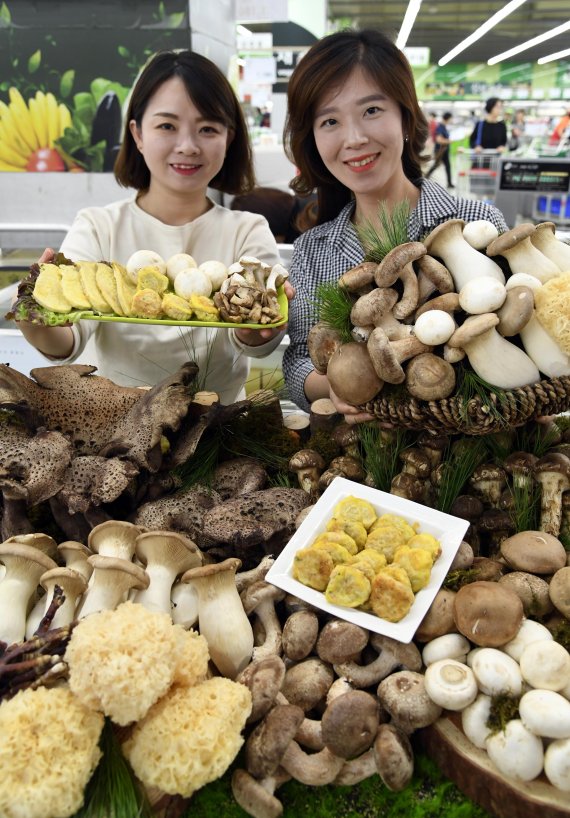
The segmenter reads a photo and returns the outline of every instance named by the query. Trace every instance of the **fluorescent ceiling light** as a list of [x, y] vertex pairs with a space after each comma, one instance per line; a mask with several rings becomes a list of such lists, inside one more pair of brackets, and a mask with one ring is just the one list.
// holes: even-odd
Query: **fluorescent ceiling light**
[[428, 78], [433, 74], [434, 74], [437, 68], [437, 66], [431, 66], [428, 70], [421, 75], [416, 81], [416, 84], [419, 84], [424, 81]]
[[568, 49], [562, 50], [540, 58], [537, 60], [538, 64], [544, 64], [570, 55], [570, 48]]
[[476, 66], [472, 68], [469, 68], [465, 71], [459, 74], [452, 77], [450, 81], [453, 82], [459, 82], [467, 77], [471, 77], [476, 75], [484, 69], [488, 68], [487, 67], [486, 63], [481, 63]]
[[241, 24], [237, 24], [236, 26], [236, 30], [239, 35], [244, 36], [251, 36], [253, 32]]
[[404, 49], [416, 18], [421, 6], [422, 0], [409, 0], [408, 6], [396, 41], [396, 47], [400, 49]]
[[570, 20], [542, 34], [491, 58], [487, 62], [488, 65], [493, 65], [533, 46], [541, 43], [551, 38], [570, 30]]
[[523, 4], [527, 0], [512, 0], [501, 9], [493, 15], [470, 35], [462, 41], [441, 58], [438, 63], [441, 67], [451, 61], [457, 55], [479, 39], [502, 20]]

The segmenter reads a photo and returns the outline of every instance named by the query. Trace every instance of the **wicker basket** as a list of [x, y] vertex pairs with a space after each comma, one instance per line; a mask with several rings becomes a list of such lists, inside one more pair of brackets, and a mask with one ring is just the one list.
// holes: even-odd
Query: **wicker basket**
[[491, 393], [488, 400], [474, 398], [469, 401], [456, 397], [433, 401], [422, 401], [411, 397], [398, 401], [388, 398], [383, 398], [381, 393], [361, 408], [380, 420], [401, 427], [420, 430], [425, 429], [447, 433], [461, 433], [469, 435], [486, 435], [521, 425], [540, 416], [558, 414], [570, 409], [570, 376], [542, 380], [533, 384], [497, 394]]

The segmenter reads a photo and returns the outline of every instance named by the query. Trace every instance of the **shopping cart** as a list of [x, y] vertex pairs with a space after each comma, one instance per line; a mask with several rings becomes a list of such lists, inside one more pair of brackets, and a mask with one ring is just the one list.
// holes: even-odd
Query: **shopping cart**
[[462, 197], [477, 199], [492, 204], [494, 200], [501, 153], [494, 150], [483, 150], [479, 152], [475, 151], [458, 152], [456, 160], [457, 174], [457, 194]]

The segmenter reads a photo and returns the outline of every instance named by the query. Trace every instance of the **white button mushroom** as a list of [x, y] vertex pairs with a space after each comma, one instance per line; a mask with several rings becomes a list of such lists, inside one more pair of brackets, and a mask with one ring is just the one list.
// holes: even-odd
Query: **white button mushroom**
[[538, 736], [557, 739], [564, 738], [570, 738], [570, 702], [558, 693], [551, 690], [534, 689], [529, 691], [522, 696], [519, 703], [519, 710], [520, 718], [526, 728]]
[[523, 680], [518, 663], [504, 652], [494, 648], [482, 648], [473, 659], [472, 669], [478, 684], [480, 691], [491, 696], [502, 694], [517, 696], [521, 693]]
[[440, 706], [448, 710], [459, 711], [463, 709], [474, 701], [478, 692], [476, 680], [472, 670], [464, 664], [451, 659], [444, 659], [433, 663], [426, 668], [424, 679], [425, 689], [430, 699]]
[[523, 678], [534, 688], [557, 691], [562, 689], [570, 682], [570, 654], [562, 645], [552, 640], [545, 640], [531, 643], [523, 650], [520, 660], [520, 667]]
[[189, 253], [178, 253], [170, 256], [166, 262], [165, 273], [173, 284], [178, 273], [185, 269], [194, 268], [198, 266], [194, 258]]
[[211, 282], [213, 291], [219, 290], [223, 282], [228, 277], [228, 269], [222, 262], [214, 260], [209, 260], [200, 264], [198, 268], [208, 276]]
[[570, 739], [563, 739], [551, 742], [546, 751], [544, 758], [544, 771], [550, 783], [558, 789], [566, 792], [570, 792]]
[[188, 300], [192, 295], [196, 295], [210, 297], [212, 290], [212, 284], [210, 279], [206, 273], [197, 268], [186, 268], [177, 274], [174, 281], [174, 290], [177, 295]]
[[448, 633], [433, 639], [425, 645], [422, 654], [422, 658], [423, 662], [426, 667], [435, 662], [444, 659], [453, 659], [463, 663], [470, 649], [470, 643], [465, 637], [457, 633]]
[[520, 658], [524, 649], [533, 642], [554, 639], [551, 633], [543, 624], [531, 619], [525, 619], [514, 639], [502, 646], [502, 650], [517, 662], [520, 662]]
[[527, 273], [515, 273], [508, 278], [505, 285], [507, 290], [520, 286], [524, 286], [534, 290], [542, 286], [542, 282], [536, 277]]
[[447, 342], [455, 330], [456, 326], [454, 319], [450, 314], [441, 310], [433, 309], [425, 312], [417, 318], [414, 327], [414, 333], [418, 340], [424, 344], [430, 346], [435, 346]]
[[480, 314], [494, 311], [500, 308], [506, 299], [506, 290], [505, 285], [492, 276], [481, 276], [466, 283], [461, 289], [459, 293], [459, 302], [462, 309], [469, 314]]
[[157, 253], [151, 250], [139, 250], [132, 254], [125, 265], [130, 279], [136, 284], [138, 271], [143, 268], [149, 266], [154, 266], [158, 267], [161, 274], [166, 274], [166, 263], [162, 257]]
[[484, 219], [468, 222], [463, 229], [463, 238], [475, 249], [480, 250], [484, 250], [494, 239], [498, 237], [498, 231], [495, 225], [491, 222]]
[[486, 749], [486, 740], [491, 735], [491, 730], [487, 725], [491, 710], [492, 699], [487, 694], [480, 693], [474, 701], [463, 710], [461, 716], [463, 731], [469, 740], [477, 747], [481, 749]]
[[500, 772], [511, 778], [522, 781], [531, 781], [541, 773], [543, 768], [544, 754], [542, 740], [527, 729], [520, 720], [510, 720], [504, 730], [494, 734], [487, 739], [486, 744], [487, 754]]

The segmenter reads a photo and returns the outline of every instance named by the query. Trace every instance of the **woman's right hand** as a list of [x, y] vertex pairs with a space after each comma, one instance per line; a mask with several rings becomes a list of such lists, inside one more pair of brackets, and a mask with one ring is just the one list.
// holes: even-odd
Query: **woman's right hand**
[[374, 415], [363, 411], [358, 407], [341, 400], [333, 391], [331, 387], [330, 392], [330, 399], [333, 403], [338, 413], [344, 415], [344, 419], [347, 424], [353, 425], [374, 420]]
[[52, 248], [46, 248], [43, 252], [38, 260], [38, 263], [51, 263], [55, 257], [56, 253]]

